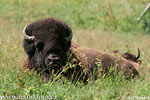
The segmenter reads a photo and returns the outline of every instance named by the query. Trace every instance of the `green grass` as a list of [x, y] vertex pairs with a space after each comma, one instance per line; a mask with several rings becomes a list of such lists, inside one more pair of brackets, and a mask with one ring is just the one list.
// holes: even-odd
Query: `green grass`
[[53, 17], [58, 18], [67, 22], [72, 28], [74, 35], [72, 40], [83, 46], [94, 48], [99, 50], [103, 52], [111, 53], [117, 49], [121, 52], [125, 52], [128, 51], [133, 53], [137, 53], [137, 48], [140, 48], [141, 52], [142, 66], [149, 66], [150, 56], [150, 36], [142, 33], [148, 32], [142, 27], [145, 27], [143, 23], [138, 23], [136, 20], [145, 7], [148, 2], [144, 0], [43, 0], [31, 0], [33, 1], [25, 0], [0, 0], [0, 96], [16, 96], [16, 97], [28, 95], [29, 96], [33, 96], [37, 95], [44, 96], [56, 96], [58, 100], [123, 100], [127, 100], [128, 97], [148, 97], [150, 93], [150, 81], [149, 75], [143, 75], [139, 78], [131, 80], [125, 80], [121, 77], [109, 77], [105, 79], [99, 79], [95, 81], [91, 81], [86, 86], [81, 83], [73, 84], [69, 81], [65, 79], [60, 79], [52, 84], [51, 82], [47, 83], [43, 83], [42, 78], [35, 73], [25, 72], [27, 73], [22, 72], [22, 65], [27, 57], [23, 49], [22, 45], [23, 35], [22, 31], [25, 25], [37, 20], [49, 17]]

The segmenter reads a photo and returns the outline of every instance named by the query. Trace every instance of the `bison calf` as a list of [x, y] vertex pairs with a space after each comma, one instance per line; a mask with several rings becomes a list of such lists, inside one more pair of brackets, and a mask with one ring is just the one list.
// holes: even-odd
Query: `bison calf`
[[[118, 58], [113, 56], [109, 54], [98, 52], [100, 51], [80, 46], [71, 41], [72, 39], [73, 34], [71, 28], [64, 22], [54, 18], [48, 18], [46, 19], [40, 20], [32, 23], [26, 26], [25, 27], [23, 32], [24, 32], [23, 46], [28, 56], [28, 57], [24, 65], [24, 68], [34, 69], [35, 70], [49, 80], [51, 76], [53, 69], [55, 74], [60, 74], [64, 76], [69, 79], [71, 78], [74, 80], [81, 80], [85, 82], [89, 78], [93, 78], [91, 77], [96, 76], [99, 74], [104, 74], [108, 72], [110, 67], [116, 68], [115, 69], [119, 72], [124, 72], [125, 76], [129, 76], [132, 75], [133, 77], [138, 74], [138, 73], [137, 69], [139, 65], [136, 63], [123, 58], [124, 57]], [[97, 70], [101, 69], [101, 71]], [[62, 70], [67, 69], [64, 71]]]

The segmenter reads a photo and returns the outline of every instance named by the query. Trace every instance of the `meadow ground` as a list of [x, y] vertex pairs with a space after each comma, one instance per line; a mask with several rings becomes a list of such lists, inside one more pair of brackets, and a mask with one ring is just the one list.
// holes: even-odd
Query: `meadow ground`
[[[126, 80], [121, 77], [109, 77], [105, 79], [99, 79], [95, 81], [89, 81], [89, 84], [85, 85], [81, 83], [73, 84], [67, 80], [59, 80], [56, 82], [43, 83], [42, 79], [35, 73], [33, 74], [27, 71], [22, 73], [22, 65], [27, 56], [26, 55], [22, 46], [23, 35], [22, 31], [25, 25], [37, 20], [49, 17], [53, 17], [58, 18], [67, 22], [72, 28], [74, 34], [73, 41], [83, 46], [94, 48], [99, 50], [103, 52], [111, 53], [116, 49], [122, 52], [126, 52], [126, 51], [137, 54], [137, 48], [140, 48], [141, 52], [141, 58], [142, 62], [141, 66], [150, 66], [150, 50], [150, 44], [149, 27], [149, 23], [141, 22], [137, 22], [136, 19], [140, 14], [143, 10], [148, 2], [145, 0], [54, 0], [34, 0], [30, 1], [26, 0], [0, 0], [0, 98], [6, 98], [3, 96], [17, 96], [15, 97], [24, 96], [53, 96], [60, 100], [121, 100], [145, 98], [150, 99], [150, 79], [149, 74], [143, 75], [142, 74], [140, 78], [136, 78], [132, 80]], [[146, 16], [142, 19], [147, 21]]]

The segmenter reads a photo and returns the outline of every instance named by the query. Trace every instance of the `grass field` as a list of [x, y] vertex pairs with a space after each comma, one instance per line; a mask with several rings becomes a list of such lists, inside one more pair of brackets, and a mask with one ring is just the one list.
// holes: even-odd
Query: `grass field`
[[141, 67], [146, 66], [150, 66], [150, 37], [148, 32], [149, 28], [142, 22], [138, 23], [136, 20], [145, 7], [148, 2], [147, 0], [31, 0], [0, 0], [0, 98], [5, 98], [11, 96], [16, 96], [16, 98], [20, 96], [52, 96], [58, 98], [55, 100], [122, 100], [142, 98], [146, 97], [150, 99], [150, 78], [148, 74], [144, 75], [140, 75], [142, 77], [131, 80], [126, 80], [121, 77], [109, 77], [106, 79], [99, 79], [94, 82], [90, 80], [89, 84], [85, 85], [81, 83], [73, 84], [66, 79], [62, 80], [52, 83], [43, 83], [42, 79], [35, 72], [34, 74], [27, 71], [22, 73], [22, 65], [27, 56], [26, 55], [22, 46], [23, 34], [22, 32], [25, 25], [37, 20], [49, 17], [54, 17], [62, 20], [67, 22], [72, 28], [74, 34], [73, 41], [83, 46], [94, 48], [99, 50], [103, 52], [111, 53], [116, 49], [122, 52], [126, 52], [126, 51], [137, 54], [137, 48], [140, 48], [141, 52], [141, 58], [142, 62]]

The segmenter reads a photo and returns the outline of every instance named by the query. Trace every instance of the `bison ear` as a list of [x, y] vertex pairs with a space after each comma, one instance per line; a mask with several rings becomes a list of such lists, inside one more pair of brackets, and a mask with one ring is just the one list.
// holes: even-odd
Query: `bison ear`
[[65, 39], [67, 42], [70, 42], [73, 36], [73, 34], [71, 28], [69, 26], [68, 31], [66, 34]]

